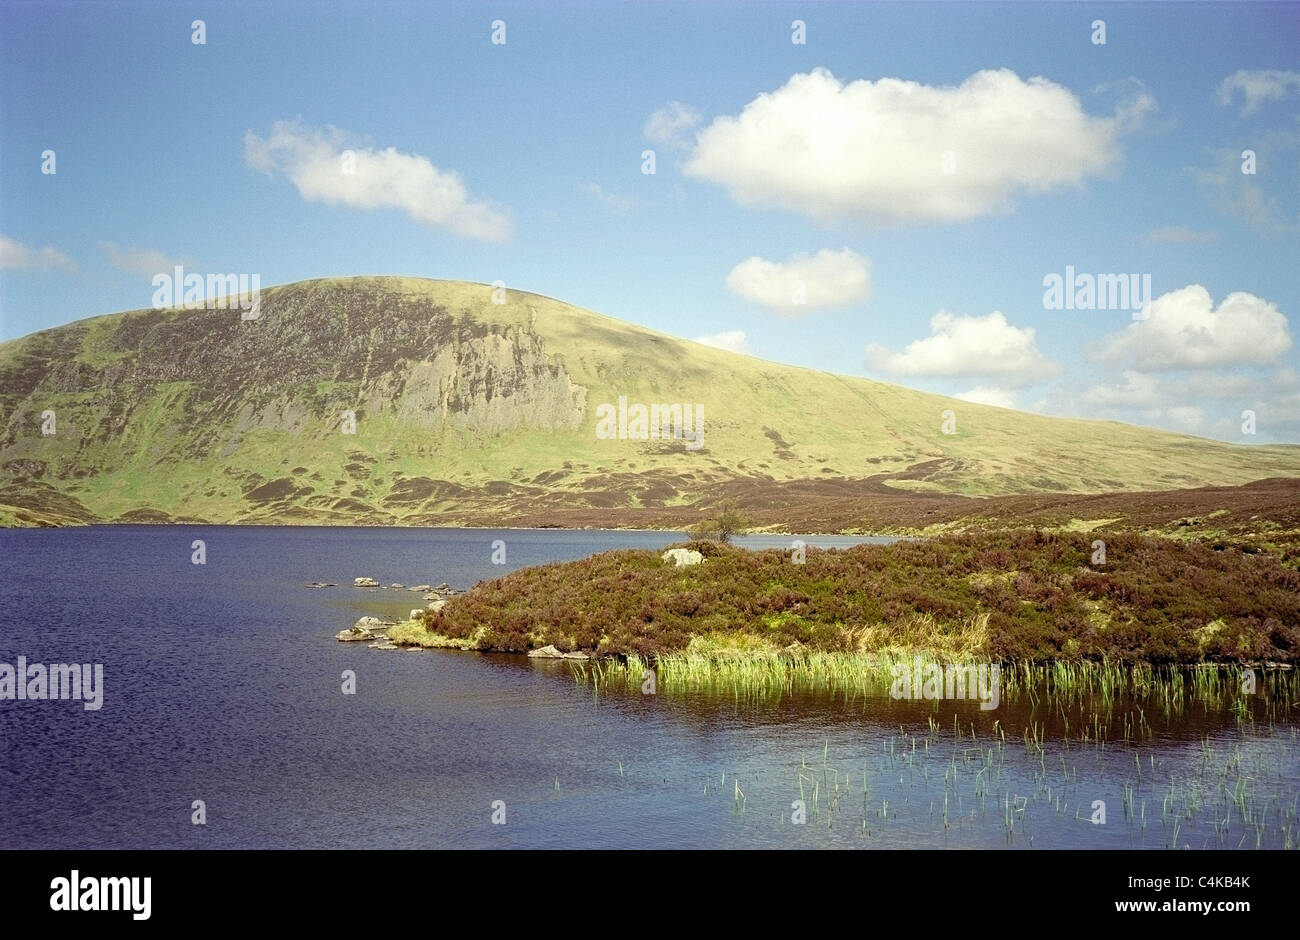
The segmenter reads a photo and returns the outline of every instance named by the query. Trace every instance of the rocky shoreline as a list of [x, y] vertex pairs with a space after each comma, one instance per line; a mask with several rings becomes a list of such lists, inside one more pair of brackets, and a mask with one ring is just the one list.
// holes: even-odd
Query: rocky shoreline
[[[391, 628], [399, 625], [399, 621], [391, 621], [372, 616], [363, 616], [350, 628], [337, 632], [336, 639], [340, 642], [367, 642], [372, 649], [392, 650], [401, 648], [416, 649], [421, 648], [393, 642], [388, 635]], [[388, 584], [386, 590], [402, 590], [421, 594], [427, 605], [424, 609], [412, 609], [408, 621], [413, 620], [425, 610], [436, 612], [442, 608], [449, 598], [465, 593], [444, 582], [436, 586], [426, 584], [410, 586], [395, 582]], [[371, 590], [386, 589], [377, 579], [369, 576], [361, 576], [353, 579], [353, 588]], [[314, 581], [305, 585], [310, 588], [338, 587], [337, 583]]]
[[[474, 648], [458, 642], [433, 647], [390, 637], [393, 628], [414, 623], [424, 612], [439, 612], [449, 599], [466, 592], [455, 590], [446, 581], [436, 586], [420, 585], [409, 587], [395, 582], [388, 585], [388, 590], [404, 590], [421, 594], [428, 603], [425, 609], [412, 609], [407, 621], [390, 621], [371, 616], [362, 616], [351, 628], [339, 631], [335, 638], [341, 642], [367, 642], [372, 649], [392, 650], [403, 648], [410, 650], [433, 648], [444, 648], [468, 650]], [[661, 559], [664, 563], [676, 567], [689, 567], [703, 564], [704, 556], [698, 551], [685, 548], [673, 548], [662, 552]], [[529, 651], [525, 654], [531, 658], [575, 660], [587, 660], [592, 658], [591, 654], [578, 650], [565, 652], [549, 644]], [[375, 577], [360, 576], [353, 579], [354, 588], [366, 590], [379, 590], [385, 588]], [[311, 588], [337, 587], [333, 582], [312, 581], [305, 586]]]

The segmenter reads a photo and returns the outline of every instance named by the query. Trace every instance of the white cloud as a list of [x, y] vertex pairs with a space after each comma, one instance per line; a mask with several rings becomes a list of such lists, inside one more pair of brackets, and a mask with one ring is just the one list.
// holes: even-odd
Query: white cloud
[[[783, 87], [755, 98], [736, 116], [721, 116], [697, 134], [697, 143], [683, 169], [687, 175], [719, 183], [743, 206], [781, 206], [826, 221], [847, 217], [877, 222], [964, 220], [1003, 209], [1016, 191], [1039, 192], [1082, 183], [1088, 177], [1111, 169], [1122, 157], [1117, 140], [1155, 106], [1145, 93], [1110, 117], [1089, 116], [1071, 91], [1040, 77], [1024, 80], [1009, 69], [979, 71], [957, 86], [929, 86], [893, 78], [844, 84], [825, 68], [792, 76]], [[944, 152], [952, 150], [954, 173], [940, 171]]]
[[1166, 411], [1169, 421], [1174, 425], [1188, 431], [1197, 431], [1205, 421], [1205, 413], [1200, 407], [1185, 405], [1169, 407]]
[[783, 314], [797, 314], [823, 308], [844, 306], [868, 300], [871, 293], [870, 259], [846, 248], [840, 251], [822, 250], [815, 255], [803, 253], [793, 255], [780, 263], [753, 256], [736, 265], [726, 277], [726, 287], [736, 296]]
[[609, 192], [595, 182], [588, 182], [577, 187], [579, 192], [589, 196], [608, 208], [618, 212], [627, 212], [641, 205], [642, 201], [636, 197]]
[[1156, 371], [1185, 368], [1199, 369], [1233, 365], [1266, 365], [1275, 363], [1292, 345], [1287, 319], [1274, 304], [1246, 292], [1231, 292], [1215, 310], [1211, 295], [1202, 285], [1194, 284], [1159, 296], [1151, 302], [1148, 319], [1135, 322], [1103, 339], [1100, 350], [1094, 357], [1103, 362], [1125, 363], [1140, 371]]
[[654, 112], [644, 125], [643, 134], [647, 140], [661, 147], [672, 150], [684, 150], [692, 146], [688, 135], [700, 124], [701, 115], [697, 109], [677, 101], [672, 101]]
[[[1267, 194], [1256, 176], [1240, 173], [1241, 151], [1213, 150], [1214, 169], [1192, 169], [1191, 173], [1200, 185], [1202, 194], [1208, 204], [1217, 211], [1234, 218], [1261, 234], [1268, 236], [1300, 234], [1300, 220], [1290, 219], [1277, 196]], [[1223, 170], [1225, 164], [1232, 169]]]
[[1132, 370], [1124, 370], [1122, 383], [1095, 385], [1085, 390], [1081, 398], [1085, 403], [1104, 409], [1128, 408], [1133, 409], [1150, 409], [1163, 407], [1166, 402], [1165, 396], [1159, 388], [1158, 380], [1154, 377]]
[[[293, 182], [303, 200], [366, 210], [399, 209], [420, 223], [485, 242], [505, 240], [511, 228], [508, 216], [484, 203], [472, 200], [457, 172], [439, 170], [423, 155], [402, 153], [391, 147], [381, 150], [345, 146], [345, 135], [337, 128], [312, 129], [296, 121], [277, 121], [266, 139], [248, 130], [245, 137], [245, 164], [269, 175], [280, 174]], [[352, 162], [345, 160], [345, 150], [354, 158]]]
[[76, 270], [76, 265], [66, 254], [49, 245], [39, 249], [33, 249], [12, 238], [0, 235], [0, 270], [16, 270], [59, 269], [71, 272]]
[[183, 264], [183, 260], [174, 260], [153, 249], [123, 249], [110, 242], [101, 242], [100, 247], [109, 256], [110, 264], [118, 270], [149, 276], [161, 273], [171, 274], [175, 266]]
[[1176, 225], [1150, 230], [1143, 237], [1143, 242], [1148, 245], [1173, 244], [1202, 244], [1216, 241], [1217, 235], [1214, 231], [1197, 231], [1185, 226]]
[[[1300, 375], [1285, 367], [1252, 374], [1211, 370], [1178, 377], [1154, 376], [1126, 369], [1121, 381], [1093, 386], [1080, 395], [1068, 389], [1060, 389], [1051, 409], [1056, 413], [1072, 413], [1213, 436], [1228, 441], [1283, 442], [1300, 440]], [[1243, 435], [1242, 426], [1244, 410], [1256, 412], [1256, 436]]]
[[708, 346], [732, 352], [749, 355], [750, 351], [745, 332], [741, 330], [730, 330], [704, 336], [697, 337], [692, 341]]
[[1003, 384], [1020, 387], [1058, 375], [1062, 368], [1045, 357], [1036, 345], [1036, 331], [1030, 327], [1018, 328], [1009, 324], [1001, 312], [995, 311], [984, 317], [958, 316], [941, 310], [930, 319], [931, 332], [928, 337], [909, 343], [902, 353], [896, 353], [881, 345], [869, 344], [865, 350], [868, 369], [896, 376], [980, 376], [1000, 379]]
[[1120, 95], [1119, 99], [1115, 104], [1115, 128], [1120, 135], [1132, 133], [1149, 124], [1158, 109], [1154, 96], [1148, 92], [1143, 82], [1135, 78], [1129, 78], [1122, 81], [1104, 83], [1096, 89], [1098, 93], [1107, 92]]
[[1266, 102], [1283, 100], [1293, 92], [1300, 92], [1300, 72], [1271, 69], [1267, 70], [1253, 70], [1241, 69], [1224, 79], [1217, 88], [1217, 98], [1220, 105], [1230, 106], [1239, 92], [1243, 100], [1241, 115], [1247, 116], [1256, 112]]
[[1132, 370], [1125, 370], [1120, 381], [1088, 387], [1077, 400], [1082, 406], [1082, 412], [1091, 417], [1107, 418], [1183, 432], [1201, 432], [1205, 423], [1206, 413], [1204, 407], [1189, 403], [1189, 396], [1196, 394], [1196, 390], [1181, 382], [1163, 381], [1154, 376]]
[[993, 386], [978, 386], [968, 391], [952, 395], [957, 399], [973, 403], [990, 405], [1014, 410], [1017, 406], [1017, 396], [1014, 391]]

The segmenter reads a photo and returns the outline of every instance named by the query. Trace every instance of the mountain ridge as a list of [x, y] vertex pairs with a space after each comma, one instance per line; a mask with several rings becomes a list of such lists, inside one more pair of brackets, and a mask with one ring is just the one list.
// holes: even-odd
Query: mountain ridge
[[[1272, 477], [1300, 477], [1300, 446], [1237, 445], [1112, 422], [1057, 418], [969, 403], [873, 380], [782, 364], [704, 346], [536, 294], [465, 282], [396, 277], [317, 278], [262, 289], [258, 320], [241, 321], [239, 309], [146, 309], [94, 316], [0, 343], [0, 504], [6, 524], [70, 521], [152, 521], [485, 524], [575, 508], [608, 512], [613, 524], [625, 510], [690, 508], [726, 487], [836, 481], [868, 495], [997, 496], [1031, 493], [1105, 493], [1238, 485]], [[601, 440], [597, 435], [597, 409], [623, 396], [632, 404], [704, 405], [703, 445], [693, 453], [683, 440]], [[54, 412], [54, 434], [42, 434], [43, 414]], [[946, 411], [951, 411], [956, 434], [942, 433]], [[355, 433], [344, 433], [348, 412], [355, 418]]]

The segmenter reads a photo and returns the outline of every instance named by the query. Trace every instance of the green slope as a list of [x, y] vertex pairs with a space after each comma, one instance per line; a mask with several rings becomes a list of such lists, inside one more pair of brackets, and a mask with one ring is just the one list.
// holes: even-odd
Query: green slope
[[[600, 507], [615, 525], [619, 509], [690, 504], [730, 481], [861, 479], [864, 495], [884, 487], [979, 495], [1169, 489], [1300, 475], [1300, 447], [1234, 445], [1116, 423], [1066, 420], [976, 405], [889, 384], [774, 364], [677, 339], [533, 294], [511, 290], [495, 305], [489, 285], [386, 277], [315, 280], [265, 289], [256, 322], [226, 310], [143, 310], [88, 319], [0, 344], [0, 508], [0, 522], [198, 519], [214, 522], [358, 522], [423, 524], [492, 521], [516, 513]], [[597, 407], [622, 395], [634, 403], [700, 403], [704, 409], [703, 447], [692, 453], [682, 440], [601, 440], [596, 436]], [[56, 434], [41, 434], [41, 413], [55, 411]], [[943, 411], [955, 412], [956, 434], [941, 433]], [[340, 431], [346, 410], [356, 413], [355, 435]]]

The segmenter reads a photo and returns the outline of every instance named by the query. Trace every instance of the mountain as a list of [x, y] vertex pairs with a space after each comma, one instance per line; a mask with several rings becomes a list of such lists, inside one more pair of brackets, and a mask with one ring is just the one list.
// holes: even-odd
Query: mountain
[[[487, 285], [391, 277], [311, 280], [262, 290], [256, 320], [227, 309], [148, 309], [91, 318], [0, 344], [0, 524], [112, 521], [377, 524], [566, 523], [574, 512], [605, 525], [631, 524], [647, 510], [684, 512], [728, 492], [834, 492], [887, 499], [910, 493], [977, 496], [1155, 490], [1236, 485], [1271, 477], [1300, 477], [1300, 446], [1239, 446], [1118, 423], [1059, 419], [958, 401], [885, 383], [787, 366], [706, 347], [522, 291], [496, 292]], [[702, 406], [701, 439], [601, 439], [621, 421], [620, 395], [633, 431], [637, 404]]]

